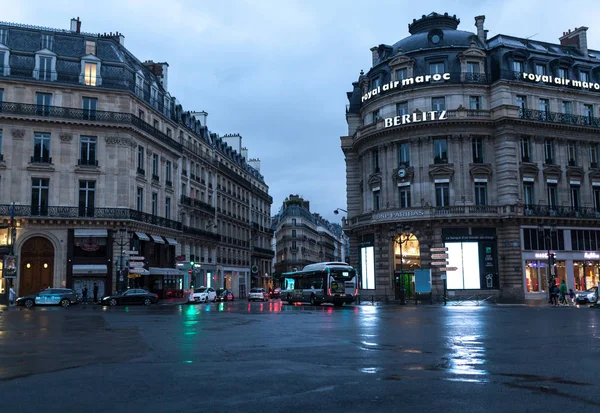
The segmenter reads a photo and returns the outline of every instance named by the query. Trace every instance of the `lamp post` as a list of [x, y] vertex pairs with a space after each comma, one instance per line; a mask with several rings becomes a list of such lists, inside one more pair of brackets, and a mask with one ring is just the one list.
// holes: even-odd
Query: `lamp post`
[[123, 257], [124, 259], [123, 249], [129, 242], [129, 240], [125, 238], [127, 233], [127, 229], [125, 226], [121, 226], [121, 227], [118, 231], [119, 239], [116, 238], [117, 230], [113, 230], [113, 239], [115, 243], [119, 248], [120, 253], [119, 256], [119, 266], [117, 284], [117, 291], [124, 291], [126, 287], [126, 283], [124, 279], [123, 270]]
[[337, 208], [332, 212], [337, 215], [341, 211], [345, 212], [347, 215], [347, 211], [345, 209], [339, 208]]

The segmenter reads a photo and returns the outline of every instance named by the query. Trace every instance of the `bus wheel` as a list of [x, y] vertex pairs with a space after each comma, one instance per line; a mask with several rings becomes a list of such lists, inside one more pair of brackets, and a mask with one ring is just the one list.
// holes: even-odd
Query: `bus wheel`
[[321, 304], [317, 302], [316, 299], [315, 295], [313, 294], [310, 299], [310, 304], [313, 306], [317, 306]]

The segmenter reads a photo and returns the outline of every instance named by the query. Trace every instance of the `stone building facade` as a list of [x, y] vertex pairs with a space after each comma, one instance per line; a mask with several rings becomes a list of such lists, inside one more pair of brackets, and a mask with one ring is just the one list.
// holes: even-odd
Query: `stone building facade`
[[409, 24], [410, 35], [391, 46], [383, 44], [371, 49], [373, 66], [353, 83], [346, 114], [349, 134], [340, 140], [346, 158], [348, 215], [344, 225], [351, 241], [351, 263], [361, 269], [362, 294], [397, 296], [402, 287], [412, 294], [415, 269], [431, 269], [433, 295], [444, 295], [444, 275], [450, 296], [480, 295], [500, 297], [507, 300], [548, 299], [548, 283], [565, 280], [569, 288], [580, 291], [598, 285], [600, 258], [598, 246], [600, 208], [599, 129], [600, 91], [599, 52], [587, 49], [586, 26], [563, 33], [559, 43], [548, 43], [499, 34], [488, 40], [483, 15], [475, 18], [476, 33], [458, 30], [459, 18], [433, 13]]
[[[219, 262], [218, 247], [227, 240], [218, 230], [217, 184], [225, 176], [252, 176], [251, 182], [268, 194], [264, 178], [241, 156], [208, 130], [206, 112], [186, 112], [168, 89], [168, 64], [139, 60], [125, 48], [123, 34], [95, 34], [81, 32], [81, 21], [72, 19], [70, 31], [0, 22], [0, 192], [0, 216], [8, 232], [0, 241], [0, 253], [17, 257], [17, 269], [13, 283], [18, 294], [28, 294], [46, 286], [80, 288], [97, 284], [101, 294], [134, 286], [147, 288], [163, 297], [182, 296], [189, 287], [209, 284], [220, 287], [225, 285], [219, 271], [227, 262]], [[240, 223], [249, 232], [252, 226], [251, 216]], [[243, 273], [250, 284], [250, 260]], [[6, 290], [7, 281], [3, 280], [0, 289]], [[142, 260], [127, 258], [138, 255]]]
[[274, 278], [279, 279], [282, 273], [300, 270], [307, 265], [319, 262], [346, 262], [346, 254], [347, 238], [340, 225], [331, 223], [316, 213], [310, 211], [310, 202], [297, 195], [290, 195], [283, 203], [280, 213], [272, 218], [272, 224], [275, 234], [276, 253], [274, 271]]

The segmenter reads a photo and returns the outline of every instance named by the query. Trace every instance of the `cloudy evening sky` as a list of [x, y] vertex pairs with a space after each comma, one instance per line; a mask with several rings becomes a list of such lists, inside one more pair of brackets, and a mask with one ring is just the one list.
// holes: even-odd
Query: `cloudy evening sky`
[[393, 0], [364, 2], [335, 0], [196, 0], [128, 0], [87, 2], [75, 1], [5, 1], [0, 5], [0, 20], [12, 22], [68, 29], [72, 17], [80, 17], [84, 32], [122, 32], [125, 36], [125, 46], [141, 60], [165, 61], [169, 63], [169, 90], [182, 104], [185, 110], [207, 110], [209, 130], [221, 134], [240, 133], [251, 157], [259, 157], [262, 162], [261, 169], [274, 200], [272, 214], [276, 213], [285, 197], [292, 193], [301, 195], [310, 200], [312, 210], [335, 222], [340, 220], [331, 212], [338, 207], [346, 209], [345, 168], [339, 137], [347, 133], [345, 118], [346, 94], [362, 69], [369, 71], [371, 58], [370, 47], [383, 43], [392, 44], [409, 35], [407, 26], [413, 19], [432, 12], [455, 14], [462, 20], [459, 29], [475, 32], [474, 17], [483, 14], [489, 35], [506, 34], [557, 43], [563, 31], [581, 26], [588, 26], [588, 48], [600, 50], [600, 9], [595, 1], [514, 0], [500, 1], [431, 1], [423, 2]]

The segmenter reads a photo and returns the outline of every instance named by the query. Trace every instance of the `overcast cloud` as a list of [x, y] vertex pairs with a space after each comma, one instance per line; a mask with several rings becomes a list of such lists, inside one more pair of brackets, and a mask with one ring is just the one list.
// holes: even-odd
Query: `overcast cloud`
[[600, 49], [600, 18], [600, 9], [595, 1], [537, 1], [533, 0], [483, 1], [437, 1], [420, 2], [395, 0], [363, 2], [354, 1], [238, 0], [203, 1], [111, 0], [84, 2], [50, 1], [1, 2], [0, 20], [68, 29], [72, 17], [80, 17], [84, 32], [120, 32], [124, 34], [126, 47], [141, 60], [165, 61], [169, 63], [169, 90], [182, 104], [185, 110], [204, 110], [208, 112], [208, 129], [219, 134], [240, 133], [250, 156], [261, 158], [261, 169], [274, 200], [272, 214], [276, 213], [285, 197], [292, 193], [301, 195], [311, 201], [311, 210], [335, 222], [340, 220], [331, 212], [337, 207], [346, 209], [345, 166], [339, 138], [347, 133], [345, 118], [346, 93], [362, 68], [366, 73], [370, 67], [370, 47], [383, 43], [392, 44], [409, 35], [407, 26], [413, 19], [432, 12], [455, 14], [462, 20], [459, 29], [475, 32], [474, 17], [483, 14], [490, 37], [500, 33], [557, 43], [563, 31], [581, 26], [588, 26], [588, 44], [591, 49]]

